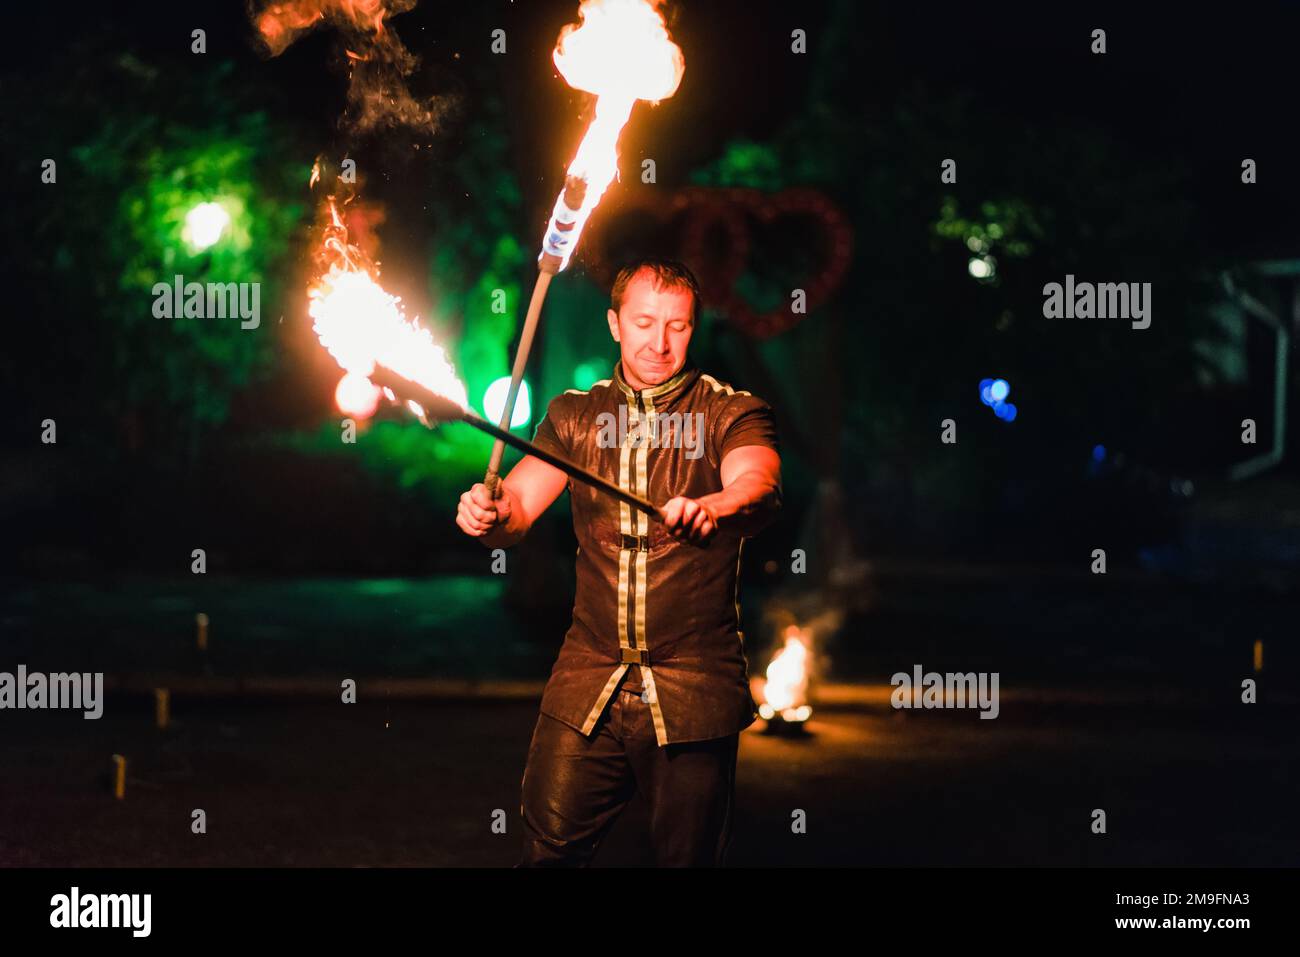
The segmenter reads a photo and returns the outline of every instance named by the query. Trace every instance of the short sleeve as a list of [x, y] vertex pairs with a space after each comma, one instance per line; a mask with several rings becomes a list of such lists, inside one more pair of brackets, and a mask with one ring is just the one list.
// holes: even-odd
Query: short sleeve
[[562, 396], [557, 396], [550, 401], [546, 415], [537, 425], [532, 443], [549, 453], [569, 459], [573, 458], [570, 451], [564, 414], [560, 402]]
[[754, 445], [770, 447], [779, 454], [780, 450], [779, 440], [776, 428], [774, 411], [769, 404], [756, 396], [739, 394], [729, 398], [719, 427], [718, 454], [719, 463], [732, 449]]

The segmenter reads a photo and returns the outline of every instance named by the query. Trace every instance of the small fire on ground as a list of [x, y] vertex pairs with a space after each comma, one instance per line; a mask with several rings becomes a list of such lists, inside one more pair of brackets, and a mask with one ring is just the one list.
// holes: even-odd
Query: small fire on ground
[[784, 645], [777, 651], [767, 669], [762, 703], [759, 708], [759, 715], [770, 722], [778, 718], [789, 723], [806, 722], [813, 712], [808, 700], [808, 688], [811, 665], [811, 643], [806, 632], [793, 624], [786, 628]]

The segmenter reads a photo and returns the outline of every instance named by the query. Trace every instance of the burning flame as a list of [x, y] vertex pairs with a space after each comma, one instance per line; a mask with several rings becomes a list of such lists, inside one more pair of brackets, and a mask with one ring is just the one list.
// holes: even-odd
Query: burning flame
[[572, 87], [601, 96], [621, 96], [629, 100], [640, 99], [655, 102], [673, 96], [685, 69], [681, 50], [671, 39], [657, 5], [647, 0], [582, 0], [579, 11], [580, 24], [568, 24], [561, 32], [553, 57], [559, 71]]
[[332, 19], [352, 25], [356, 29], [378, 33], [383, 31], [383, 19], [390, 13], [384, 0], [284, 0], [284, 2], [270, 2], [254, 19], [255, 27], [273, 54], [278, 55], [302, 33], [326, 19]]
[[553, 57], [557, 69], [572, 87], [597, 95], [594, 117], [567, 172], [585, 181], [588, 187], [562, 258], [565, 265], [585, 221], [617, 174], [617, 141], [637, 99], [657, 102], [675, 94], [684, 72], [684, 60], [681, 49], [672, 41], [661, 13], [652, 0], [583, 0], [579, 9], [580, 23], [567, 25], [560, 33]]
[[[434, 342], [428, 330], [421, 327], [416, 319], [407, 319], [400, 298], [390, 294], [377, 283], [377, 268], [368, 263], [361, 251], [347, 242], [347, 232], [332, 198], [328, 200], [329, 221], [321, 251], [329, 267], [309, 289], [309, 310], [319, 340], [347, 374], [335, 394], [341, 411], [360, 413], [372, 399], [377, 402], [377, 389], [366, 379], [379, 364], [452, 400], [466, 409], [467, 395], [443, 349]], [[408, 402], [408, 406], [417, 414], [424, 414], [418, 405]]]
[[761, 710], [762, 716], [769, 719], [779, 712], [787, 720], [804, 721], [812, 712], [806, 701], [808, 681], [810, 652], [801, 632], [796, 626], [791, 626], [786, 631], [785, 644], [774, 656], [766, 671], [767, 682], [764, 692], [765, 704]]

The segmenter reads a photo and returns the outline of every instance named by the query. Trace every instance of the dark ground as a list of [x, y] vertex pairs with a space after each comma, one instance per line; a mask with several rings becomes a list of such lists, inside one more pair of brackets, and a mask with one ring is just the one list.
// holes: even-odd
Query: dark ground
[[[885, 702], [818, 713], [805, 739], [779, 739], [760, 734], [761, 721], [742, 736], [731, 865], [1041, 865], [1294, 866], [1300, 863], [1300, 770], [1296, 760], [1297, 705], [1190, 704], [1017, 701], [1006, 691], [998, 720], [981, 720], [971, 711], [894, 712]], [[256, 703], [231, 698], [178, 702], [168, 731], [152, 728], [152, 706], [140, 699], [111, 699], [101, 721], [84, 721], [79, 714], [14, 712], [0, 747], [0, 863], [31, 866], [508, 866], [519, 846], [518, 785], [536, 709], [530, 702]], [[609, 866], [651, 863], [644, 847], [646, 817], [638, 799], [614, 828], [597, 864]], [[110, 754], [130, 757], [127, 799], [116, 802], [107, 791]], [[1090, 834], [1090, 814], [1096, 806], [1108, 811], [1108, 834]], [[192, 809], [207, 811], [208, 834], [189, 833]], [[807, 812], [807, 834], [791, 834], [790, 815], [797, 807]], [[508, 814], [508, 834], [493, 834], [489, 824], [497, 807]]]
[[[1294, 639], [1300, 606], [1293, 565], [1265, 574], [1256, 559], [1216, 548], [1200, 550], [1184, 574], [1119, 567], [1103, 578], [1076, 568], [873, 561], [870, 578], [819, 657], [821, 698], [805, 739], [785, 740], [762, 735], [760, 722], [742, 736], [731, 865], [1298, 866], [1300, 856], [1300, 657]], [[0, 590], [0, 670], [103, 670], [132, 693], [110, 694], [102, 720], [85, 721], [79, 712], [3, 711], [0, 718], [0, 866], [508, 866], [520, 845], [519, 785], [542, 684], [568, 621], [508, 608], [498, 576], [417, 579], [237, 580], [207, 576], [168, 580], [127, 578], [95, 585], [9, 581]], [[975, 711], [894, 711], [887, 702], [889, 675], [918, 663], [927, 671], [999, 671], [1002, 709], [997, 720], [980, 720]], [[644, 810], [635, 800], [612, 832], [597, 865], [648, 864]], [[762, 674], [771, 647], [757, 610], [782, 600], [762, 593], [744, 595], [751, 674]], [[300, 693], [271, 697], [211, 692], [256, 677], [301, 684]], [[155, 730], [151, 687], [173, 687], [172, 727]], [[118, 802], [109, 791], [110, 755], [129, 758], [128, 795]], [[211, 615], [209, 652], [195, 651], [194, 614]], [[359, 679], [359, 704], [336, 704], [343, 677]], [[1242, 679], [1259, 682], [1259, 704], [1240, 703]], [[1107, 811], [1108, 834], [1090, 833], [1092, 809]], [[189, 832], [194, 808], [207, 811], [208, 834]], [[807, 813], [807, 834], [791, 834], [791, 813]], [[418, 682], [425, 697], [402, 697], [400, 682]], [[490, 830], [496, 809], [507, 814], [507, 834]], [[1263, 671], [1252, 670], [1254, 641], [1263, 641]]]

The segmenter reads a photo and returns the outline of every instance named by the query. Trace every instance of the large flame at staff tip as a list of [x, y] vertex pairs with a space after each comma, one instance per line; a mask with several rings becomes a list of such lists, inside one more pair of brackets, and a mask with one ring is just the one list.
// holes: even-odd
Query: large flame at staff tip
[[562, 29], [553, 56], [557, 69], [572, 87], [598, 95], [657, 102], [674, 94], [684, 73], [684, 60], [681, 49], [671, 40], [658, 5], [647, 0], [583, 0], [579, 9], [580, 23], [568, 25]]
[[[309, 288], [309, 311], [320, 342], [350, 377], [367, 378], [378, 364], [449, 399], [467, 409], [467, 393], [442, 348], [415, 319], [407, 319], [399, 297], [389, 294], [376, 280], [377, 269], [367, 263], [361, 252], [346, 242], [346, 232], [332, 199], [329, 204], [331, 222], [327, 227], [322, 254], [329, 263], [327, 271]], [[365, 394], [355, 378], [350, 380], [345, 392], [350, 404]], [[337, 397], [341, 407], [345, 398]]]
[[587, 189], [565, 261], [581, 227], [617, 174], [617, 141], [637, 99], [657, 102], [676, 93], [685, 68], [681, 49], [672, 41], [657, 3], [650, 0], [583, 0], [579, 9], [579, 24], [569, 24], [560, 33], [553, 57], [557, 70], [572, 87], [597, 95], [593, 119], [567, 172], [586, 181]]

